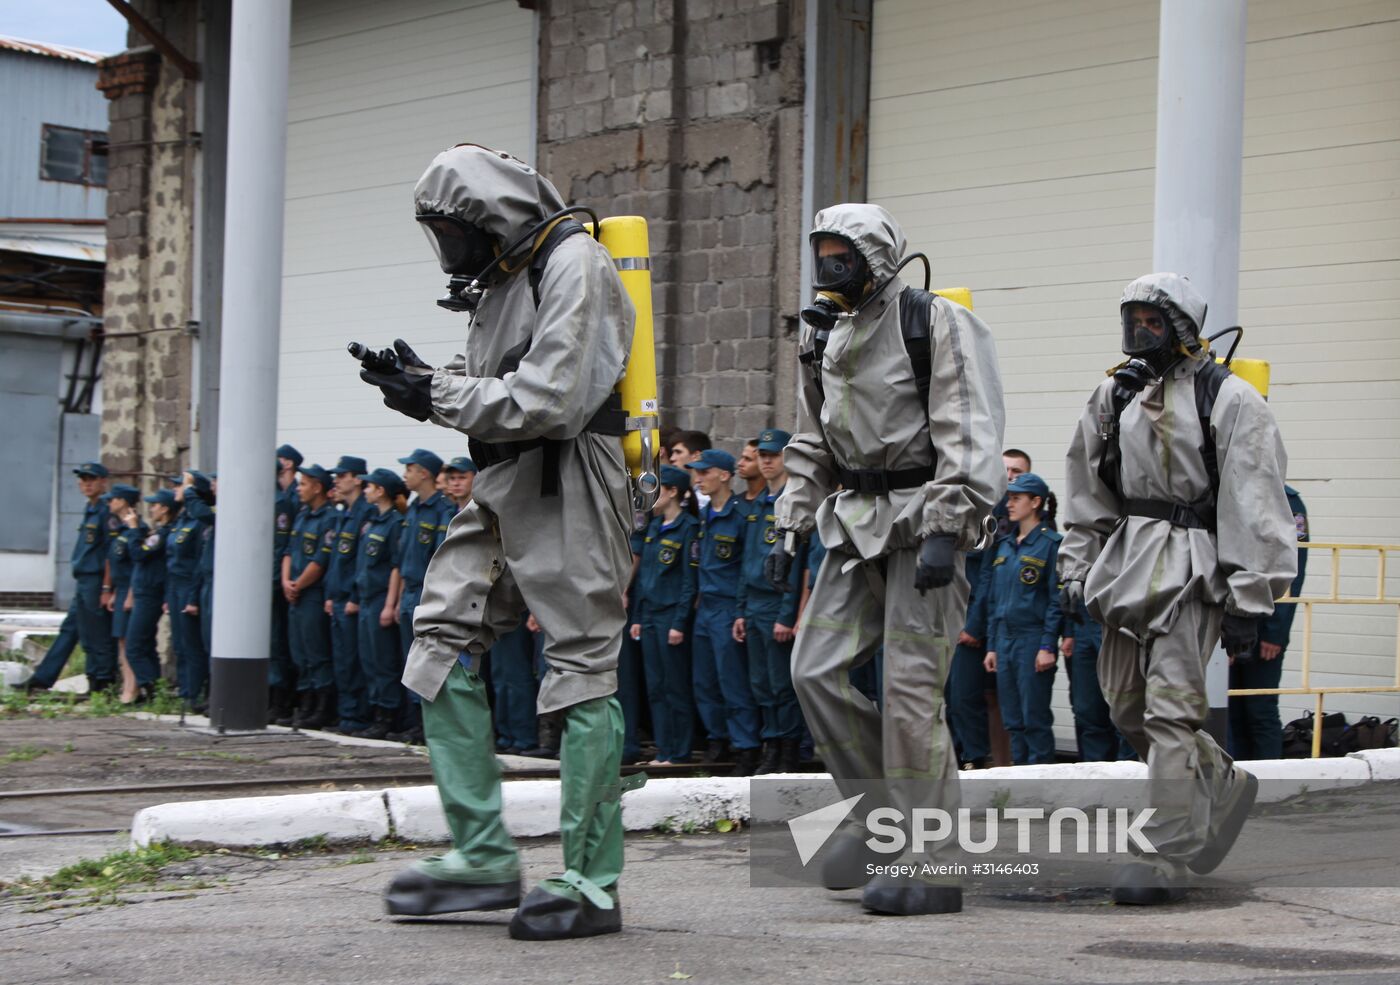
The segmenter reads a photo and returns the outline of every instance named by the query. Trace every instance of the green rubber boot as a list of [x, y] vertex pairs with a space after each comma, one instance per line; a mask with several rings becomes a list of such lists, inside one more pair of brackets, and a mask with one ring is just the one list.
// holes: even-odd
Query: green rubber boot
[[540, 883], [521, 903], [510, 925], [510, 937], [525, 940], [557, 940], [592, 936], [621, 931], [621, 913], [617, 885], [623, 865], [623, 833], [620, 798], [622, 791], [643, 786], [646, 777], [641, 773], [620, 781], [623, 717], [617, 698], [611, 696], [583, 702], [565, 710], [560, 757], [561, 793], [561, 835], [565, 873]]
[[422, 702], [423, 722], [432, 768], [454, 846], [446, 855], [423, 859], [394, 877], [384, 896], [390, 914], [418, 916], [462, 911], [510, 908], [520, 900], [520, 868], [517, 850], [503, 823], [500, 773], [494, 750], [492, 723], [484, 685], [479, 676], [458, 664], [453, 668], [435, 700]]

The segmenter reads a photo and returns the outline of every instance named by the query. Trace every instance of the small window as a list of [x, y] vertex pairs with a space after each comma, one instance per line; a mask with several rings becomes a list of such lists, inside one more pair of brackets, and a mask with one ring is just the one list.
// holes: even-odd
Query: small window
[[107, 134], [101, 131], [89, 131], [46, 124], [43, 128], [41, 162], [41, 179], [99, 186], [105, 186], [107, 179]]

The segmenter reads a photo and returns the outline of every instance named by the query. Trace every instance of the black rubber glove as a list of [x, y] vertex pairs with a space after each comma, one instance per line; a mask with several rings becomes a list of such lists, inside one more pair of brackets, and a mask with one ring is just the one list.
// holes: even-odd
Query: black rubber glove
[[944, 534], [935, 534], [925, 538], [920, 548], [915, 575], [915, 588], [922, 594], [928, 590], [944, 587], [950, 584], [954, 579], [955, 537]]
[[1227, 613], [1223, 617], [1221, 629], [1221, 641], [1228, 656], [1237, 657], [1252, 652], [1258, 642], [1258, 620], [1254, 617]]
[[766, 580], [774, 590], [785, 593], [791, 590], [790, 579], [793, 555], [787, 552], [783, 543], [780, 541], [775, 544], [763, 562], [763, 573]]
[[401, 339], [396, 339], [392, 353], [388, 350], [378, 354], [377, 362], [384, 368], [388, 356], [395, 356], [396, 369], [362, 369], [360, 379], [382, 390], [385, 405], [419, 421], [428, 421], [432, 411], [431, 384], [433, 369], [420, 358], [408, 344]]
[[1063, 582], [1060, 593], [1060, 605], [1063, 613], [1075, 617], [1079, 617], [1085, 614], [1085, 602], [1084, 583], [1081, 579]]

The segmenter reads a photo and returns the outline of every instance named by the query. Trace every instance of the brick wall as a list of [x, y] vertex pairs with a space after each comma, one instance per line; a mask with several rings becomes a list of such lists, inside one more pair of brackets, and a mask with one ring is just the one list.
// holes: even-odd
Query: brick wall
[[539, 166], [571, 201], [591, 205], [602, 214], [640, 214], [649, 220], [663, 422], [708, 431], [717, 442], [733, 449], [768, 425], [791, 426], [800, 218], [803, 3], [778, 0], [550, 0], [540, 3]]
[[[102, 458], [117, 477], [146, 477], [146, 488], [153, 487], [153, 474], [177, 471], [189, 462], [193, 340], [184, 332], [191, 313], [193, 245], [194, 84], [132, 34], [133, 49], [103, 61], [98, 86], [110, 100], [107, 253], [104, 320]], [[134, 5], [183, 52], [195, 52], [198, 5], [168, 0], [149, 0]]]

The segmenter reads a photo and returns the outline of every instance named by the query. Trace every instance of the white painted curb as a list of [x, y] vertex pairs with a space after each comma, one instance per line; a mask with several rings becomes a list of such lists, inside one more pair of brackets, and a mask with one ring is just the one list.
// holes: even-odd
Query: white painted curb
[[285, 844], [320, 836], [331, 842], [380, 841], [390, 835], [383, 791], [358, 791], [244, 798], [166, 804], [138, 811], [132, 823], [131, 841], [134, 847], [143, 847], [156, 842], [205, 843], [223, 846], [260, 846]]
[[[137, 847], [160, 841], [211, 844], [233, 847], [283, 844], [319, 836], [333, 843], [381, 840], [393, 835], [405, 841], [430, 842], [449, 840], [446, 822], [435, 787], [425, 786], [374, 791], [303, 794], [166, 804], [138, 811], [132, 825], [132, 841]], [[965, 807], [1016, 806], [1008, 800], [1014, 780], [1015, 800], [1046, 807], [1055, 805], [1066, 781], [1075, 780], [1074, 803], [1085, 803], [1084, 781], [1092, 781], [1101, 807], [1128, 806], [1117, 792], [1131, 787], [1114, 781], [1145, 778], [1147, 768], [1139, 762], [1072, 764], [999, 768], [960, 774]], [[661, 778], [622, 796], [623, 822], [626, 830], [682, 829], [687, 825], [707, 828], [720, 819], [748, 820], [750, 787], [748, 778]], [[1344, 758], [1257, 761], [1239, 764], [1261, 779], [1260, 801], [1268, 804], [1304, 793], [1400, 779], [1400, 748], [1356, 753]], [[558, 834], [559, 780], [527, 780], [503, 784], [503, 812], [507, 829], [517, 838]], [[797, 774], [788, 778], [815, 781], [829, 779], [825, 774]], [[815, 783], [805, 789], [821, 792]]]

